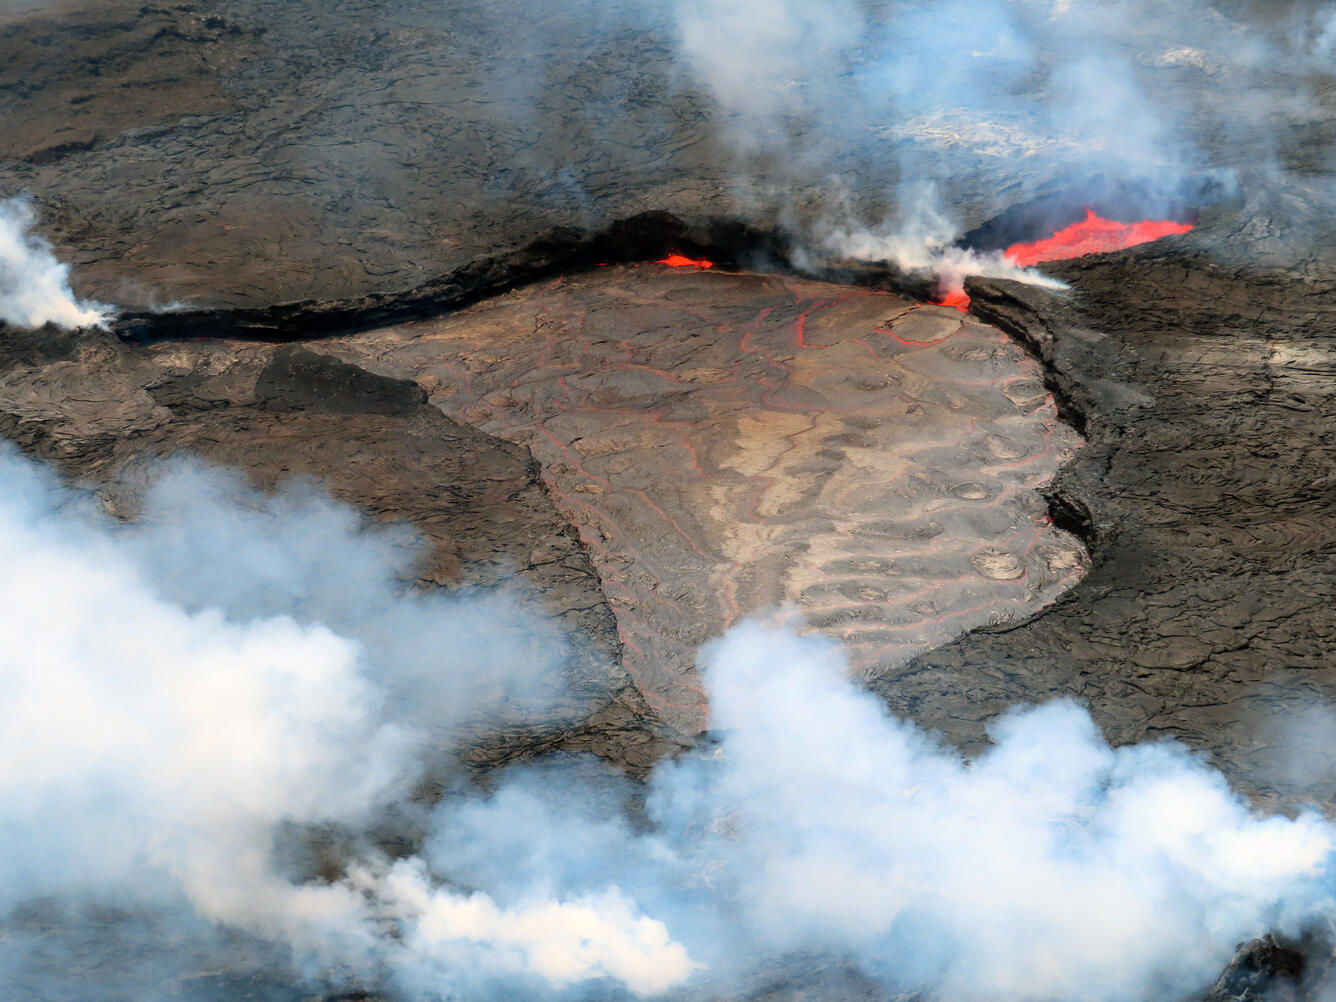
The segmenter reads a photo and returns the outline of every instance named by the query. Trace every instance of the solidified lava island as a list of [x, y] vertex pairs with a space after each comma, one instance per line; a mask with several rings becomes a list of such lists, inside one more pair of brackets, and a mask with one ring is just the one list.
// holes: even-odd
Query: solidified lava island
[[532, 451], [557, 509], [577, 528], [619, 625], [624, 665], [663, 719], [692, 732], [705, 722], [707, 706], [693, 667], [696, 649], [749, 614], [793, 602], [814, 627], [842, 640], [856, 669], [869, 676], [893, 673], [921, 649], [980, 623], [1018, 619], [1077, 580], [1086, 559], [1078, 541], [1053, 527], [1037, 492], [1080, 441], [1058, 418], [1034, 363], [1001, 333], [951, 311], [864, 289], [760, 275], [673, 271], [649, 266], [615, 268], [535, 286], [443, 320], [373, 331], [329, 344], [334, 354], [384, 375], [415, 380], [448, 416]]
[[1271, 0], [1193, 0], [1184, 7], [1044, 0], [709, 0], [584, 2], [0, 0], [0, 911], [0, 1002], [867, 1002], [1324, 1002], [1336, 953], [1336, 230], [1336, 6]]

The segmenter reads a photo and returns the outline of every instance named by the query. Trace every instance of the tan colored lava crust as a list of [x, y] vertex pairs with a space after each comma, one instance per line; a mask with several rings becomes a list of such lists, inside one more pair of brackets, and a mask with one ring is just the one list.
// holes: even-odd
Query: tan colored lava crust
[[531, 449], [560, 511], [577, 526], [617, 619], [625, 665], [658, 713], [689, 734], [708, 721], [695, 661], [699, 646], [750, 613], [791, 603], [816, 627], [844, 641], [858, 672], [892, 677], [914, 654], [972, 627], [1025, 616], [1069, 586], [1084, 571], [1084, 551], [1075, 539], [1051, 526], [1037, 491], [1080, 442], [1059, 420], [1035, 365], [1003, 334], [951, 309], [920, 306], [888, 293], [774, 276], [681, 271], [647, 265], [610, 267], [511, 293], [449, 318], [400, 326], [313, 345], [382, 374], [419, 381], [448, 417]]

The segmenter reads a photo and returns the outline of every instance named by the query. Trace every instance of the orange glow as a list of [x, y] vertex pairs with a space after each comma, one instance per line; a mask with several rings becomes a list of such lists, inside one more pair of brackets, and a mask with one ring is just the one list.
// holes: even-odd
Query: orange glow
[[1085, 219], [1061, 229], [1048, 238], [1028, 243], [1017, 243], [1007, 248], [1005, 256], [1019, 266], [1029, 266], [1043, 262], [1076, 258], [1091, 254], [1112, 252], [1152, 241], [1166, 236], [1185, 233], [1193, 228], [1193, 223], [1181, 223], [1170, 220], [1148, 220], [1131, 223], [1125, 223], [1104, 219], [1088, 208]]
[[713, 268], [713, 262], [705, 259], [691, 259], [679, 253], [674, 253], [665, 258], [658, 261], [657, 263], [676, 268], [694, 267], [704, 269]]
[[938, 301], [934, 301], [931, 305], [945, 306], [952, 307], [962, 312], [968, 311], [970, 303], [970, 297], [961, 290], [946, 290]]

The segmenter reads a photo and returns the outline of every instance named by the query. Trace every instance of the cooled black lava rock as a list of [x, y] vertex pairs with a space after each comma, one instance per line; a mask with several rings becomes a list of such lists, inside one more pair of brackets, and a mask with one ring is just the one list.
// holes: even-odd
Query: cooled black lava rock
[[276, 351], [268, 365], [261, 371], [255, 386], [256, 400], [273, 407], [305, 407], [332, 414], [378, 414], [396, 417], [410, 417], [427, 402], [427, 393], [415, 382], [381, 376], [327, 355], [318, 354], [295, 346], [286, 346]]
[[1092, 548], [1092, 571], [1070, 593], [1030, 621], [965, 637], [917, 659], [903, 674], [875, 685], [893, 708], [966, 742], [983, 740], [983, 722], [1013, 703], [1063, 695], [1084, 700], [1115, 744], [1171, 735], [1204, 752], [1236, 782], [1262, 797], [1336, 798], [1329, 761], [1306, 763], [1318, 787], [1299, 782], [1284, 766], [1284, 730], [1303, 708], [1336, 702], [1336, 423], [1336, 268], [1316, 257], [1291, 270], [1230, 264], [1229, 234], [1244, 223], [1236, 217], [1134, 250], [1048, 265], [1073, 288], [1061, 294], [999, 281], [968, 281], [977, 315], [1014, 335], [1041, 360], [1062, 413], [1085, 431], [1088, 444], [1048, 488], [1055, 520], [1078, 532]]
[[1288, 998], [1293, 999], [1304, 977], [1306, 966], [1305, 956], [1301, 951], [1292, 947], [1279, 945], [1271, 935], [1241, 943], [1234, 957], [1204, 998], [1204, 1002], [1274, 1002]]

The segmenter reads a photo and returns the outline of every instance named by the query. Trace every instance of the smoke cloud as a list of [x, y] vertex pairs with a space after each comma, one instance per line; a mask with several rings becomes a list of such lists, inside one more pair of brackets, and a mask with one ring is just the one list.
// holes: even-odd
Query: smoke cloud
[[76, 300], [70, 286], [68, 266], [57, 261], [49, 244], [32, 230], [36, 222], [36, 213], [29, 202], [19, 199], [0, 199], [0, 322], [19, 327], [34, 328], [50, 323], [67, 328], [104, 327], [111, 315], [111, 308], [100, 303]]
[[1320, 58], [1326, 58], [1336, 52], [1336, 7], [1328, 6], [1317, 15], [1315, 36], [1313, 43], [1313, 53]]
[[[12, 453], [0, 459], [0, 636], [0, 680], [6, 693], [0, 724], [0, 908], [16, 931], [0, 942], [0, 982], [19, 969], [45, 999], [67, 958], [52, 962], [23, 927], [24, 909], [42, 901], [125, 909], [119, 935], [159, 915], [181, 933], [199, 921], [280, 951], [312, 982], [381, 986], [408, 999], [710, 994], [750, 990], [790, 968], [836, 963], [894, 991], [934, 991], [947, 998], [1121, 1002], [1153, 992], [1188, 993], [1209, 983], [1240, 940], [1268, 930], [1295, 932], [1331, 912], [1330, 867], [1336, 832], [1320, 815], [1259, 816], [1206, 763], [1172, 742], [1110, 749], [1084, 709], [1065, 700], [1016, 710], [993, 723], [991, 748], [969, 760], [886, 709], [852, 682], [840, 648], [785, 621], [743, 624], [702, 652], [715, 729], [710, 742], [636, 784], [592, 759], [557, 757], [504, 771], [482, 792], [459, 779], [429, 811], [410, 794], [426, 763], [478, 721], [560, 673], [561, 636], [551, 625], [496, 595], [405, 596], [412, 538], [370, 526], [308, 486], [260, 496], [236, 479], [192, 464], [156, 471], [136, 524], [121, 524]], [[376, 832], [395, 814], [418, 833], [389, 843]]]
[[[727, 111], [744, 113], [755, 118], [809, 110], [812, 64], [837, 63], [863, 34], [862, 14], [854, 0], [814, 3], [809, 0], [756, 0], [724, 5], [704, 0], [691, 0], [676, 7], [682, 50], [695, 78], [706, 83]], [[744, 145], [754, 138], [754, 132], [736, 136]]]
[[[395, 586], [411, 562], [405, 534], [368, 529], [352, 512], [303, 487], [270, 499], [219, 473], [190, 465], [168, 468], [148, 491], [140, 524], [122, 526], [8, 451], [0, 460], [0, 557], [7, 571], [0, 583], [0, 681], [6, 694], [0, 730], [0, 838], [7, 864], [0, 882], [0, 914], [43, 900], [155, 910], [187, 908], [202, 919], [291, 949], [302, 969], [371, 980], [445, 956], [492, 977], [525, 977], [556, 985], [601, 975], [623, 980], [635, 990], [652, 990], [692, 963], [657, 924], [611, 890], [570, 901], [533, 898], [520, 907], [498, 908], [481, 892], [455, 893], [426, 878], [420, 863], [384, 858], [366, 834], [390, 807], [411, 812], [410, 788], [460, 724], [534, 693], [555, 693], [564, 638], [511, 595], [405, 596]], [[316, 830], [348, 832], [351, 860], [334, 879], [314, 879], [301, 832]], [[0, 941], [0, 970], [32, 965]]]
[[[749, 174], [763, 154], [776, 181], [756, 184], [755, 198], [778, 200], [790, 223], [806, 235], [813, 252], [888, 260], [958, 286], [958, 274], [984, 274], [1037, 283], [1039, 272], [1011, 269], [1000, 255], [972, 255], [952, 246], [965, 230], [1007, 206], [1037, 195], [1120, 179], [1145, 192], [1147, 202], [1178, 197], [1210, 177], [1229, 187], [1238, 171], [1283, 173], [1283, 124], [1324, 114], [1309, 77], [1334, 38], [1331, 7], [1296, 16], [1294, 32], [1277, 31], [1257, 13], [1235, 21], [1207, 3], [1169, 11], [1151, 4], [952, 0], [892, 4], [870, 0], [751, 0], [723, 12], [713, 3], [676, 4], [682, 60], [718, 101], [720, 127], [738, 152], [740, 170]], [[1129, 219], [1148, 207], [1128, 204]], [[862, 199], [850, 211], [847, 191]]]
[[359, 513], [330, 499], [311, 481], [293, 480], [274, 496], [256, 494], [241, 475], [184, 461], [153, 470], [134, 523], [117, 529], [120, 551], [162, 592], [191, 614], [218, 609], [231, 621], [250, 622], [284, 615], [305, 627], [327, 626], [357, 647], [366, 661], [375, 666], [376, 686], [392, 701], [391, 716], [449, 744], [459, 726], [501, 711], [550, 711], [564, 693], [559, 674], [569, 651], [564, 633], [542, 615], [535, 597], [512, 588], [450, 596], [404, 590], [404, 582], [413, 579], [422, 541], [403, 525], [367, 530]]
[[[873, 227], [859, 223], [846, 202], [840, 214], [817, 224], [821, 246], [830, 254], [867, 261], [887, 262], [908, 273], [924, 273], [934, 275], [940, 293], [962, 290], [965, 277], [972, 276], [1001, 278], [1055, 290], [1067, 289], [1065, 283], [1045, 275], [1036, 268], [1018, 266], [1000, 251], [979, 251], [958, 245], [959, 227], [936, 207], [939, 203], [932, 185], [910, 185], [902, 195], [895, 215]], [[843, 218], [843, 223], [835, 223], [834, 218]]]
[[[1257, 816], [1207, 764], [1173, 742], [1111, 749], [1082, 707], [1065, 700], [1017, 710], [993, 723], [991, 749], [969, 761], [907, 722], [891, 718], [877, 700], [851, 683], [841, 650], [827, 640], [751, 622], [712, 645], [704, 654], [717, 742], [707, 753], [661, 766], [650, 781], [646, 806], [651, 828], [637, 833], [613, 814], [613, 787], [571, 767], [558, 782], [550, 768], [522, 771], [489, 799], [440, 807], [428, 859], [496, 888], [547, 883], [567, 895], [610, 877], [676, 934], [703, 968], [692, 976], [701, 991], [739, 990], [801, 955], [808, 967], [849, 962], [888, 990], [958, 999], [1078, 999], [1104, 1002], [1204, 990], [1243, 939], [1270, 929], [1294, 931], [1330, 911], [1329, 869], [1335, 831], [1315, 812], [1293, 818]], [[493, 856], [469, 848], [485, 841]]]
[[793, 637], [751, 624], [733, 632], [708, 652], [712, 709], [722, 734], [718, 757], [667, 769], [654, 795], [665, 820], [682, 824], [682, 789], [708, 791], [686, 817], [712, 821], [707, 851], [722, 860], [731, 896], [757, 938], [775, 950], [821, 945], [858, 958], [867, 972], [899, 990], [933, 989], [948, 998], [1129, 999], [1155, 990], [1190, 991], [1208, 981], [1239, 940], [1268, 927], [1292, 927], [1331, 908], [1325, 878], [1333, 843], [1333, 829], [1318, 816], [1257, 818], [1213, 770], [1173, 743], [1110, 749], [1083, 708], [1064, 700], [1014, 711], [993, 723], [991, 749], [969, 762], [908, 723], [891, 718], [874, 698], [851, 685], [840, 650], [822, 639]]

